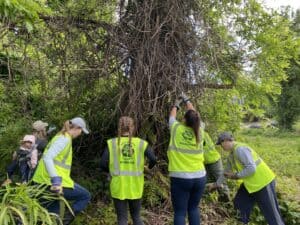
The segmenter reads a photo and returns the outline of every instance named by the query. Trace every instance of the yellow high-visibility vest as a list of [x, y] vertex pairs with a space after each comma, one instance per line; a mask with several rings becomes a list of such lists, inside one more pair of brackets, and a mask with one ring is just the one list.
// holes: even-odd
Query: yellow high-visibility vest
[[247, 177], [241, 178], [245, 187], [249, 193], [251, 193], [256, 192], [260, 190], [270, 183], [275, 178], [275, 174], [272, 171], [267, 165], [259, 156], [255, 151], [248, 146], [242, 143], [236, 142], [234, 142], [233, 158], [234, 162], [233, 163], [235, 166], [235, 170], [238, 172], [243, 171], [244, 167], [237, 158], [236, 155], [236, 150], [240, 147], [246, 147], [251, 150], [250, 151], [256, 165], [256, 171], [251, 175]]
[[217, 151], [213, 142], [207, 132], [204, 132], [204, 147], [203, 145], [204, 153], [204, 164], [209, 164], [217, 162], [221, 157], [220, 153]]
[[167, 154], [169, 161], [168, 169], [170, 173], [170, 176], [175, 176], [186, 173], [193, 174], [201, 174], [205, 173], [204, 161], [203, 150], [203, 130], [199, 128], [200, 130], [200, 143], [196, 144], [196, 138], [193, 129], [187, 126], [176, 121], [172, 124], [171, 129], [171, 135]]
[[[72, 140], [71, 136], [67, 133], [65, 135], [61, 134], [58, 134], [54, 137], [52, 139], [47, 146], [45, 150], [44, 154], [46, 154], [51, 146], [59, 137], [63, 136], [68, 138], [69, 139], [68, 143], [65, 147], [54, 159], [54, 165], [58, 176], [62, 177], [62, 185], [63, 187], [72, 188], [74, 187], [74, 182], [71, 178], [70, 176], [71, 172], [72, 158]], [[38, 165], [33, 177], [33, 181], [37, 183], [51, 185], [51, 179], [49, 175], [42, 157]]]
[[130, 145], [128, 137], [121, 137], [118, 144], [118, 138], [109, 139], [107, 142], [109, 151], [109, 169], [112, 179], [110, 185], [111, 196], [118, 199], [122, 200], [127, 199], [139, 199], [143, 196], [144, 182], [144, 153], [148, 145], [146, 141], [136, 137], [132, 137]]

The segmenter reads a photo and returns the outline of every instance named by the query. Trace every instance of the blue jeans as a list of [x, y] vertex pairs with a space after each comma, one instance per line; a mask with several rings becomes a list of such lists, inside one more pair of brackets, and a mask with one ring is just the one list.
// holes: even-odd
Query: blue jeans
[[[74, 183], [74, 188], [63, 188], [63, 195], [66, 200], [71, 202], [71, 207], [75, 215], [84, 210], [90, 201], [91, 200], [91, 196], [89, 192], [84, 188], [78, 184]], [[59, 215], [60, 208], [59, 205], [59, 201], [54, 201], [49, 204], [45, 207], [47, 208], [49, 212], [51, 212], [55, 213]]]
[[185, 221], [186, 213], [188, 213], [188, 219], [190, 225], [200, 225], [200, 213], [198, 208], [200, 200], [205, 188], [206, 181], [206, 177], [190, 179], [177, 178], [171, 177], [171, 195], [172, 203], [174, 211], [174, 225], [185, 225]]
[[249, 222], [250, 215], [255, 203], [256, 202], [269, 225], [284, 225], [284, 222], [281, 216], [276, 196], [275, 187], [275, 182], [274, 180], [262, 189], [256, 192], [250, 194], [242, 184], [239, 189], [234, 199], [234, 206], [239, 212], [239, 216], [240, 216], [239, 220], [245, 224]]

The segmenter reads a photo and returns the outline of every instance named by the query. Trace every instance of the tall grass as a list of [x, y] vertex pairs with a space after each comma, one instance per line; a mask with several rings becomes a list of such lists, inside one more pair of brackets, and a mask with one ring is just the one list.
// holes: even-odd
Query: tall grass
[[61, 198], [50, 193], [45, 192], [45, 187], [41, 186], [31, 186], [23, 184], [14, 187], [8, 185], [4, 188], [0, 189], [0, 197], [1, 201], [0, 206], [0, 225], [16, 225], [20, 224], [25, 225], [35, 225], [39, 224], [44, 225], [55, 225], [62, 224], [60, 220], [57, 215], [49, 213], [45, 208], [41, 206], [39, 199], [42, 197], [44, 201], [49, 201]]

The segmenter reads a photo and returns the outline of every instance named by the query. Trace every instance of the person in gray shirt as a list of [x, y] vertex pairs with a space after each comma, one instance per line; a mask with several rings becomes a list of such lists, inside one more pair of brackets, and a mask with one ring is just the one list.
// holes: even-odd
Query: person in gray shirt
[[228, 179], [241, 180], [242, 182], [234, 198], [234, 207], [239, 211], [239, 220], [244, 224], [248, 224], [251, 212], [255, 203], [257, 203], [268, 224], [271, 225], [285, 225], [280, 213], [275, 190], [275, 175], [272, 171], [256, 152], [247, 145], [243, 143], [236, 142], [231, 134], [227, 132], [223, 132], [219, 136], [216, 144], [221, 146], [225, 151], [229, 152], [228, 163], [224, 174]]

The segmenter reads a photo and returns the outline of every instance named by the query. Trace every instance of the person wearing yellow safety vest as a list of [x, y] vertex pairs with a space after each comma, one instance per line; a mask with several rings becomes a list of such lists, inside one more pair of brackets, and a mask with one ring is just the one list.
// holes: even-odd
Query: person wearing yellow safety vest
[[107, 142], [108, 147], [104, 152], [101, 158], [100, 165], [101, 169], [111, 174], [110, 190], [113, 200], [117, 216], [118, 225], [128, 225], [128, 204], [130, 211], [131, 217], [133, 221], [133, 225], [143, 225], [143, 223], [140, 215], [141, 201], [143, 195], [144, 183], [144, 155], [149, 159], [149, 166], [150, 170], [156, 163], [156, 157], [146, 141], [137, 137], [134, 137], [135, 129], [133, 118], [124, 116], [119, 119], [118, 132], [118, 137], [110, 139]]
[[[218, 200], [222, 202], [229, 202], [230, 200], [230, 196], [229, 189], [227, 185], [226, 180], [224, 177], [224, 174], [223, 165], [220, 153], [217, 150], [214, 143], [207, 132], [204, 131], [203, 145], [204, 153], [204, 162], [207, 175], [208, 184], [206, 186], [209, 192], [210, 191], [217, 190], [219, 194]], [[201, 126], [203, 130], [205, 126], [204, 122], [201, 122]]]
[[[167, 153], [169, 162], [168, 167], [171, 184], [171, 198], [174, 211], [174, 225], [184, 225], [186, 214], [188, 214], [189, 225], [200, 225], [200, 220], [199, 203], [204, 191], [206, 182], [206, 173], [204, 165], [203, 146], [203, 131], [200, 127], [200, 115], [194, 108], [187, 96], [183, 94], [176, 101], [171, 110], [169, 119], [170, 133], [170, 140]], [[185, 104], [186, 110], [183, 123], [176, 120], [177, 111], [179, 110], [181, 102]]]
[[238, 190], [234, 200], [234, 206], [239, 212], [239, 220], [245, 224], [248, 224], [250, 215], [255, 202], [257, 203], [268, 224], [271, 225], [285, 225], [280, 213], [275, 190], [275, 175], [267, 165], [252, 148], [245, 144], [236, 142], [231, 134], [227, 132], [223, 132], [219, 136], [216, 144], [221, 146], [225, 151], [230, 152], [228, 159], [228, 165], [224, 176], [230, 179], [240, 179], [242, 183]]
[[[71, 207], [74, 215], [69, 210], [66, 211], [63, 220], [64, 225], [70, 224], [74, 219], [75, 214], [76, 215], [84, 209], [90, 201], [91, 197], [89, 192], [78, 184], [73, 181], [71, 177], [72, 156], [73, 152], [72, 147], [72, 139], [80, 136], [82, 132], [88, 134], [85, 121], [81, 117], [77, 117], [65, 122], [62, 130], [55, 136], [52, 139], [47, 146], [40, 161], [33, 177], [33, 183], [49, 185], [51, 191], [55, 193], [60, 194], [67, 200], [72, 201]], [[45, 206], [49, 212], [59, 214], [60, 210], [59, 203], [58, 201], [54, 201]]]

